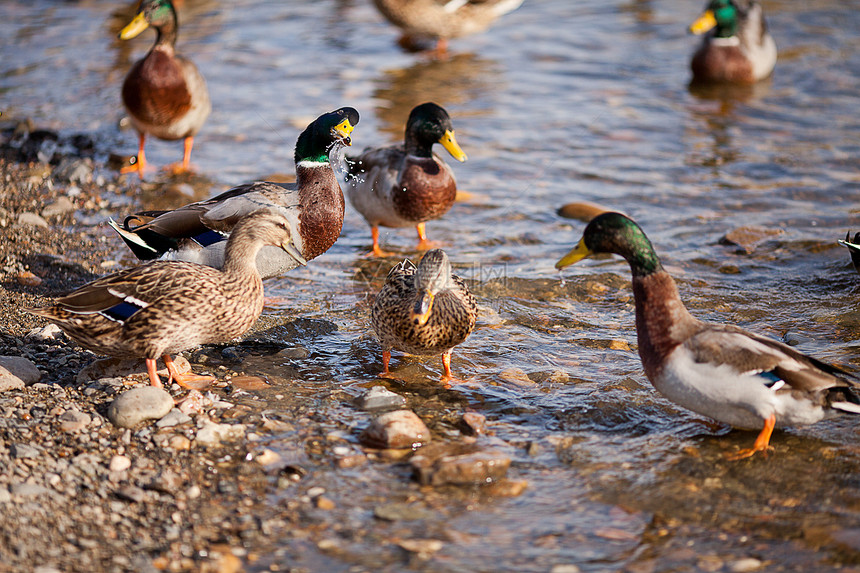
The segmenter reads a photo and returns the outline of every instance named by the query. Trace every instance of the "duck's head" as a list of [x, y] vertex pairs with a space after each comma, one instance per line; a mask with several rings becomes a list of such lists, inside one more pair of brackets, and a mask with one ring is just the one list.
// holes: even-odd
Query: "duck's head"
[[737, 35], [738, 31], [740, 14], [737, 6], [733, 0], [711, 0], [708, 5], [704, 13], [690, 26], [689, 30], [694, 34], [699, 35], [714, 29], [714, 37], [728, 38]]
[[463, 162], [468, 158], [457, 142], [454, 133], [454, 129], [449, 115], [444, 108], [432, 102], [428, 102], [417, 106], [412, 110], [407, 121], [405, 140], [407, 153], [423, 157], [431, 157], [433, 144], [439, 143], [457, 160]]
[[177, 19], [176, 12], [172, 3], [170, 0], [142, 0], [139, 6], [138, 12], [134, 19], [127, 25], [123, 28], [119, 34], [119, 38], [123, 40], [132, 39], [151, 26], [157, 30], [168, 29], [175, 29], [177, 26]]
[[296, 144], [295, 155], [296, 164], [302, 161], [325, 163], [329, 161], [329, 152], [337, 145], [352, 145], [350, 136], [355, 126], [359, 121], [359, 114], [357, 110], [351, 107], [344, 107], [334, 111], [321, 115], [308, 126], [300, 135]]
[[292, 228], [289, 221], [282, 212], [274, 208], [265, 208], [253, 212], [241, 218], [234, 227], [228, 240], [227, 251], [236, 248], [233, 244], [240, 244], [246, 248], [250, 245], [256, 245], [260, 247], [264, 245], [274, 246], [282, 249], [295, 258], [298, 263], [303, 265], [308, 263], [292, 243]]
[[556, 268], [560, 270], [594, 254], [611, 253], [623, 256], [631, 266], [634, 276], [643, 276], [661, 270], [661, 265], [650, 241], [640, 227], [631, 219], [624, 215], [614, 212], [608, 212], [599, 215], [590, 221], [576, 247], [555, 264]]
[[429, 320], [435, 297], [438, 293], [450, 287], [453, 280], [451, 264], [445, 252], [439, 249], [434, 249], [427, 252], [418, 265], [414, 277], [414, 283], [418, 296], [412, 312], [412, 318], [414, 323], [419, 326], [423, 326]]

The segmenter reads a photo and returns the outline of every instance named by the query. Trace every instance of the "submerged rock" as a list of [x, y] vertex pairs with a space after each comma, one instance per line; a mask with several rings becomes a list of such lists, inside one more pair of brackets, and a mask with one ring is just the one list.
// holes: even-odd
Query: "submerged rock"
[[386, 448], [417, 448], [429, 442], [431, 438], [429, 430], [422, 420], [411, 410], [396, 410], [379, 416], [361, 433], [360, 440], [364, 443], [373, 447]]
[[406, 405], [406, 398], [388, 390], [383, 386], [376, 385], [369, 389], [370, 390], [356, 400], [356, 404], [364, 410], [376, 410], [396, 408], [401, 408]]
[[464, 485], [480, 485], [492, 483], [505, 477], [511, 462], [510, 458], [494, 450], [482, 450], [474, 444], [435, 444], [424, 448], [411, 459], [411, 464], [420, 483], [435, 486], [447, 484]]
[[160, 419], [170, 412], [174, 405], [173, 399], [169, 393], [162, 389], [151, 386], [134, 388], [122, 394], [109, 405], [108, 412], [108, 418], [118, 427], [130, 428], [145, 420]]

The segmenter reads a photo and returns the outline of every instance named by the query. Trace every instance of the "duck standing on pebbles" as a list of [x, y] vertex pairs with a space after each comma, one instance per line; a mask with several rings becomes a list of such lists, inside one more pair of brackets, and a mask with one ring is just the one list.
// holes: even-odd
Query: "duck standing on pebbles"
[[360, 156], [346, 158], [349, 171], [346, 177], [347, 192], [350, 202], [371, 227], [373, 245], [371, 255], [380, 257], [391, 255], [379, 247], [379, 225], [390, 227], [416, 226], [419, 240], [418, 250], [426, 250], [432, 247], [425, 234], [425, 222], [440, 217], [450, 209], [456, 199], [457, 185], [452, 170], [431, 148], [438, 142], [457, 160], [463, 162], [468, 158], [457, 143], [450, 117], [444, 108], [431, 102], [415, 106], [407, 120], [404, 144], [395, 146], [365, 149]]
[[264, 245], [286, 248], [291, 241], [291, 223], [284, 215], [273, 209], [262, 209], [241, 219], [236, 225], [227, 243], [225, 261], [222, 270], [183, 261], [157, 261], [113, 274], [90, 283], [55, 301], [54, 306], [28, 310], [57, 325], [82, 346], [96, 353], [123, 358], [145, 358], [151, 384], [160, 388], [162, 384], [156, 372], [156, 360], [161, 356], [169, 372], [168, 385], [172, 380], [188, 388], [202, 387], [212, 381], [213, 377], [178, 373], [170, 355], [204, 344], [223, 343], [241, 336], [252, 326], [261, 313], [263, 305], [263, 285], [254, 260]]
[[430, 40], [436, 42], [435, 51], [440, 56], [447, 54], [447, 40], [485, 31], [499, 17], [519, 7], [523, 0], [373, 0], [376, 7], [385, 18], [402, 30], [403, 36], [399, 43], [404, 49], [415, 50], [420, 49], [421, 42]]
[[751, 84], [767, 77], [773, 72], [777, 58], [776, 44], [767, 29], [761, 6], [756, 1], [733, 0], [711, 0], [706, 10], [689, 28], [693, 34], [706, 34], [700, 47], [694, 55], [691, 64], [694, 82], [703, 82]]
[[632, 271], [639, 353], [646, 375], [656, 389], [671, 401], [685, 408], [738, 428], [761, 430], [752, 448], [740, 450], [730, 459], [741, 459], [769, 449], [769, 442], [773, 428], [811, 424], [841, 413], [860, 414], [860, 379], [839, 369], [805, 355], [782, 343], [746, 331], [734, 325], [708, 324], [690, 315], [680, 298], [674, 280], [663, 268], [648, 238], [634, 221], [618, 213], [606, 213], [596, 217], [588, 224], [578, 245], [555, 265], [559, 270], [593, 254], [614, 253], [626, 258]]
[[410, 260], [404, 260], [393, 267], [387, 277], [386, 282], [374, 301], [371, 314], [372, 326], [383, 348], [383, 375], [389, 375], [390, 351], [394, 349], [416, 355], [436, 355], [441, 353], [444, 370], [443, 381], [451, 380], [450, 360], [453, 347], [463, 342], [474, 329], [477, 315], [477, 305], [474, 297], [461, 278], [453, 274], [450, 262], [445, 252], [438, 249], [427, 251], [417, 267]]
[[[185, 260], [219, 268], [224, 264], [226, 242], [232, 228], [240, 218], [259, 209], [269, 207], [276, 208], [288, 218], [293, 232], [290, 243], [283, 248], [263, 247], [257, 259], [257, 266], [264, 279], [278, 276], [326, 252], [339, 237], [343, 222], [345, 203], [343, 194], [331, 165], [329, 155], [334, 147], [351, 144], [350, 135], [359, 120], [359, 114], [354, 108], [345, 107], [319, 116], [299, 136], [295, 148], [296, 180], [294, 184], [255, 182], [235, 187], [213, 198], [187, 205], [171, 211], [145, 212], [127, 217], [122, 227], [110, 220], [110, 224], [139, 259]], [[146, 221], [132, 228], [131, 221]]]
[[193, 63], [175, 52], [175, 44], [178, 32], [178, 21], [176, 12], [170, 0], [142, 0], [136, 17], [118, 34], [121, 40], [133, 39], [151, 25], [157, 31], [156, 42], [145, 57], [134, 64], [127, 75], [122, 87], [122, 100], [130, 116], [132, 124], [139, 133], [139, 147], [136, 164], [123, 168], [122, 172], [137, 171], [142, 178], [146, 164], [144, 149], [147, 134], [169, 141], [184, 139], [184, 154], [182, 163], [173, 167], [173, 173], [181, 173], [190, 170], [190, 158], [194, 138], [211, 112], [211, 102], [204, 78]]

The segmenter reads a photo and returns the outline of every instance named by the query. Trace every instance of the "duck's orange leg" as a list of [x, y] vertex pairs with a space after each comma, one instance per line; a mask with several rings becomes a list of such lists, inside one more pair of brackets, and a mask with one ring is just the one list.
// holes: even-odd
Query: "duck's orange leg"
[[172, 175], [179, 175], [191, 171], [190, 159], [193, 146], [194, 136], [189, 136], [184, 139], [184, 148], [183, 159], [181, 163], [176, 163], [172, 164], [166, 168]]
[[383, 351], [382, 354], [383, 366], [383, 370], [382, 375], [385, 376], [390, 375], [389, 364], [391, 357], [391, 351]]
[[179, 373], [175, 364], [169, 355], [165, 354], [162, 358], [169, 372], [168, 385], [171, 381], [175, 381], [181, 386], [188, 389], [193, 389], [200, 390], [206, 388], [215, 378], [211, 376], [196, 375], [190, 372], [183, 374]]
[[428, 240], [426, 233], [425, 227], [425, 223], [421, 222], [416, 225], [417, 235], [418, 233], [419, 242], [417, 246], [417, 250], [423, 251], [432, 249], [436, 247], [435, 243]]
[[765, 453], [771, 448], [768, 444], [775, 426], [775, 415], [772, 415], [765, 420], [764, 426], [755, 441], [752, 448], [743, 449], [734, 454], [728, 455], [726, 459], [733, 460], [738, 460], [750, 457], [759, 451]]
[[366, 255], [369, 257], [378, 257], [382, 258], [391, 256], [394, 254], [381, 249], [379, 245], [379, 227], [375, 225], [371, 227], [372, 241], [372, 251]]
[[158, 388], [163, 388], [163, 385], [157, 373], [156, 359], [150, 359], [145, 359], [147, 370], [150, 380], [151, 385]]
[[139, 133], [139, 148], [135, 163], [124, 167], [120, 169], [120, 173], [131, 173], [136, 171], [141, 179], [143, 178], [144, 172], [146, 165], [146, 160], [144, 151], [146, 135], [143, 133]]

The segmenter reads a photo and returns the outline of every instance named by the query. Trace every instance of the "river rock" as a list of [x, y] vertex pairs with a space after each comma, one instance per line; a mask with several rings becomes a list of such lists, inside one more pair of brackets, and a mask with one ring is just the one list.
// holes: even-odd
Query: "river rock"
[[171, 427], [189, 422], [193, 419], [188, 415], [177, 408], [172, 408], [169, 413], [157, 421], [156, 426], [160, 428], [164, 428]]
[[109, 470], [112, 472], [121, 472], [126, 470], [131, 467], [131, 460], [127, 456], [121, 455], [114, 455], [111, 459], [109, 465]]
[[82, 183], [88, 183], [92, 181], [93, 177], [93, 161], [89, 158], [67, 157], [60, 161], [59, 165], [54, 170], [53, 177], [60, 181]]
[[27, 444], [17, 443], [13, 443], [10, 447], [11, 456], [17, 459], [33, 459], [39, 457], [41, 453], [41, 449]]
[[45, 326], [40, 328], [38, 327], [30, 330], [26, 336], [27, 338], [41, 342], [59, 340], [64, 336], [61, 328], [55, 324], [50, 323]]
[[459, 425], [459, 427], [464, 434], [474, 436], [486, 434], [486, 417], [480, 413], [474, 412], [465, 412], [462, 416]]
[[116, 426], [130, 428], [145, 420], [159, 419], [165, 416], [174, 406], [173, 398], [165, 390], [150, 386], [134, 388], [122, 394], [109, 405], [108, 412], [108, 417]]
[[18, 380], [23, 384], [30, 385], [37, 383], [40, 379], [42, 375], [34, 363], [24, 357], [16, 356], [0, 356], [0, 386], [2, 386], [4, 378], [12, 377]]
[[24, 212], [19, 215], [17, 221], [20, 224], [26, 226], [33, 226], [46, 228], [50, 226], [44, 218], [39, 215], [35, 213], [29, 212]]
[[371, 423], [362, 433], [360, 437], [361, 441], [369, 446], [383, 448], [417, 448], [429, 442], [431, 438], [429, 430], [422, 420], [411, 410], [398, 410], [382, 414], [375, 419]]
[[476, 485], [489, 484], [505, 477], [511, 462], [510, 458], [498, 452], [490, 450], [482, 450], [474, 444], [435, 444], [421, 449], [410, 461], [417, 478], [422, 484], [435, 486], [444, 484], [467, 485]]
[[[75, 380], [81, 384], [94, 380], [105, 378], [112, 378], [143, 374], [147, 375], [145, 360], [134, 359], [106, 358], [91, 363], [80, 371]], [[185, 373], [190, 371], [191, 367], [186, 358], [177, 355], [173, 360], [179, 373]], [[166, 380], [168, 372], [165, 366], [156, 371]], [[159, 359], [157, 366], [163, 364]]]
[[397, 408], [401, 408], [406, 405], [406, 398], [388, 390], [383, 386], [378, 385], [373, 387], [356, 401], [357, 405], [364, 410], [376, 410]]
[[59, 416], [60, 426], [63, 431], [71, 433], [79, 431], [85, 428], [90, 424], [92, 419], [88, 414], [75, 410], [68, 410]]
[[72, 202], [66, 196], [62, 195], [57, 198], [57, 200], [43, 208], [41, 215], [44, 218], [48, 218], [64, 214], [75, 210], [75, 208]]
[[245, 424], [221, 424], [205, 420], [202, 426], [197, 433], [196, 442], [208, 446], [217, 445], [222, 441], [227, 440], [240, 439], [244, 437], [246, 430]]

